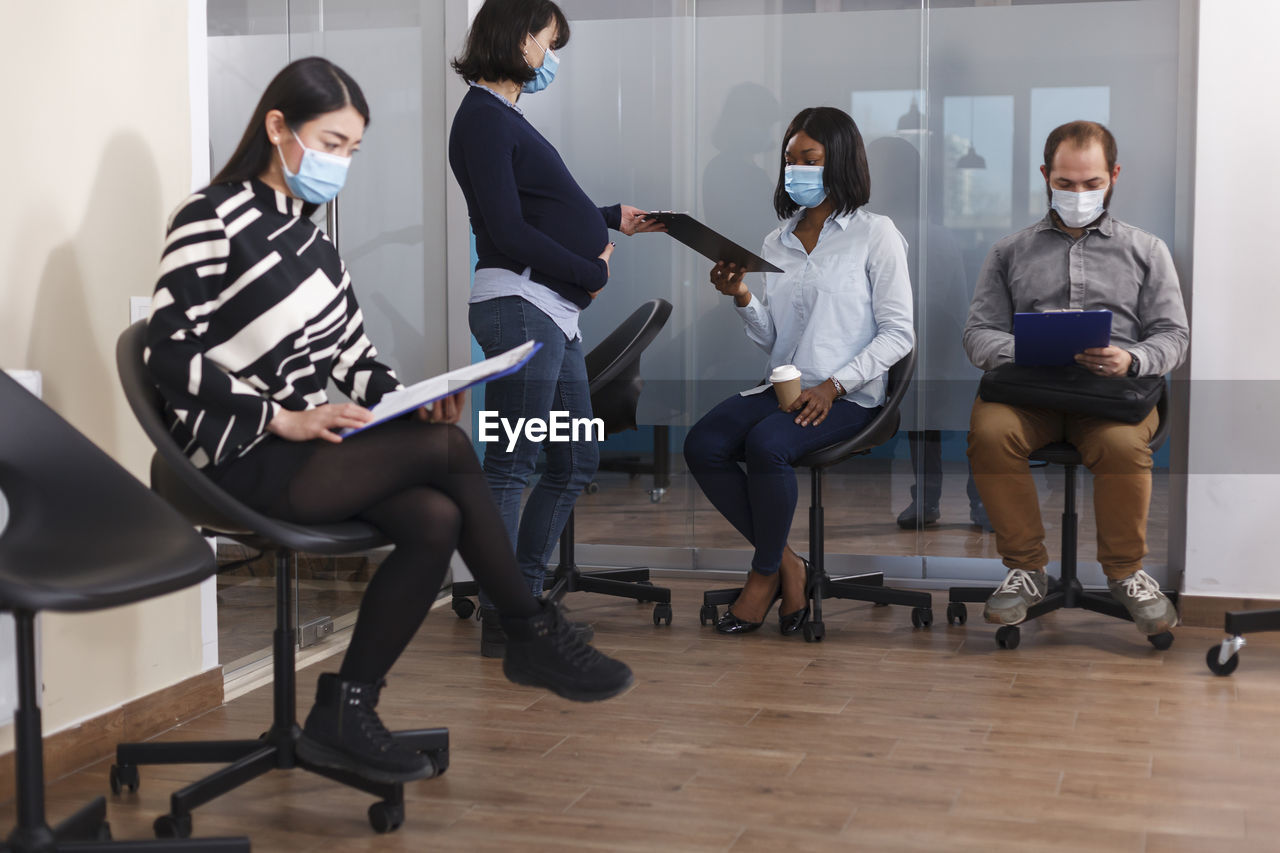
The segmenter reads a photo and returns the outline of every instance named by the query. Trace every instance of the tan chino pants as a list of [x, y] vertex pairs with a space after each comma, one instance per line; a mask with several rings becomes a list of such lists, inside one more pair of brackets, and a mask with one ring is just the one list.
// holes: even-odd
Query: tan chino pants
[[1079, 450], [1085, 466], [1093, 473], [1098, 559], [1109, 579], [1124, 578], [1141, 568], [1146, 552], [1146, 529], [1151, 493], [1152, 456], [1149, 444], [1159, 422], [1155, 409], [1140, 423], [1134, 424], [1043, 409], [1026, 409], [977, 399], [972, 410], [968, 447], [974, 479], [996, 534], [996, 545], [1006, 567], [1028, 570], [1042, 570], [1049, 563], [1037, 493], [1026, 459], [1034, 450], [1054, 441], [1069, 441]]

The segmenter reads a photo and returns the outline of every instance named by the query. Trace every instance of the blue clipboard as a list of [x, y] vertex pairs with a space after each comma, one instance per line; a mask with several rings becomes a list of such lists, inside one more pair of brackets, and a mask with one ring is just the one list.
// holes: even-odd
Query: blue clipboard
[[542, 347], [542, 342], [529, 341], [495, 357], [444, 373], [386, 395], [371, 411], [375, 419], [361, 427], [341, 430], [340, 434], [345, 437], [353, 435], [416, 410], [439, 399], [459, 393], [481, 384], [510, 375], [522, 369]]
[[1015, 364], [1029, 366], [1062, 366], [1075, 364], [1074, 356], [1088, 348], [1105, 347], [1110, 343], [1112, 313], [1108, 310], [1052, 311], [1040, 313], [1022, 312], [1014, 314], [1013, 330], [1015, 345]]

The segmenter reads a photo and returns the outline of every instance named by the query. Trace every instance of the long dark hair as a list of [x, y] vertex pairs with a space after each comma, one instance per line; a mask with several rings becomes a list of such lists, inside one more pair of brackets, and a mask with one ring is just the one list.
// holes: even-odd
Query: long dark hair
[[774, 208], [780, 220], [790, 217], [799, 207], [785, 191], [786, 146], [795, 135], [802, 131], [825, 147], [825, 157], [823, 174], [827, 197], [833, 201], [836, 214], [852, 213], [868, 202], [870, 195], [870, 175], [863, 139], [853, 119], [843, 111], [829, 106], [802, 109], [792, 120], [783, 137], [779, 162], [779, 174], [774, 196]]
[[369, 107], [359, 86], [352, 77], [338, 66], [323, 58], [314, 56], [292, 61], [271, 80], [258, 103], [239, 143], [227, 162], [212, 180], [211, 184], [242, 181], [259, 176], [268, 169], [275, 148], [269, 141], [265, 128], [265, 115], [272, 110], [281, 111], [288, 126], [295, 131], [314, 118], [350, 105], [362, 116], [367, 126], [370, 119]]
[[494, 82], [506, 80], [522, 84], [534, 79], [535, 71], [524, 58], [521, 49], [525, 36], [535, 34], [555, 22], [556, 38], [549, 48], [554, 51], [563, 48], [569, 41], [570, 29], [567, 19], [558, 5], [550, 0], [487, 0], [476, 15], [468, 32], [462, 54], [454, 59], [451, 64], [456, 73], [469, 83], [483, 79]]

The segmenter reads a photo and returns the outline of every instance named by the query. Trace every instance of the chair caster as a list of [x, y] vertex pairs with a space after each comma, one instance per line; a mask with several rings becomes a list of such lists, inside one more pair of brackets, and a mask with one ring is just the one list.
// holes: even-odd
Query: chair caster
[[650, 501], [655, 504], [660, 503], [665, 495], [667, 489], [663, 488], [655, 488], [648, 491]]
[[662, 624], [665, 620], [665, 624], [669, 626], [672, 622], [673, 612], [670, 604], [666, 603], [659, 603], [654, 606], [652, 618], [655, 626]]
[[154, 832], [157, 838], [189, 838], [192, 833], [192, 817], [188, 814], [182, 815], [164, 814], [155, 820], [153, 826]]
[[589, 482], [584, 489], [584, 494], [593, 495], [599, 492], [599, 485], [597, 481]]
[[465, 620], [471, 617], [475, 611], [475, 605], [470, 599], [464, 598], [457, 598], [452, 601], [451, 606], [454, 612], [460, 620]]
[[705, 604], [701, 606], [699, 613], [699, 620], [701, 625], [705, 626], [709, 624], [714, 624], [718, 619], [718, 609], [715, 605]]
[[821, 622], [809, 622], [804, 625], [803, 632], [803, 636], [806, 642], [820, 642], [824, 639], [825, 633], [825, 625]]
[[128, 788], [129, 792], [133, 793], [138, 790], [140, 783], [139, 771], [137, 765], [118, 765], [112, 764], [109, 771], [109, 782], [112, 793], [119, 795], [124, 788]]
[[401, 826], [404, 820], [404, 808], [403, 803], [397, 803], [386, 800], [373, 803], [368, 810], [368, 818], [371, 826], [375, 832], [382, 834], [393, 831]]
[[1011, 650], [1017, 648], [1020, 642], [1020, 630], [1018, 626], [1008, 625], [999, 628], [996, 632], [996, 640], [998, 647]]
[[1168, 631], [1148, 636], [1147, 639], [1155, 649], [1163, 651], [1169, 649], [1172, 645], [1174, 641], [1174, 636], [1171, 632]]
[[914, 628], [927, 628], [931, 626], [933, 620], [932, 609], [929, 608], [916, 607], [911, 610], [911, 621]]
[[947, 607], [946, 614], [947, 620], [949, 625], [964, 625], [967, 621], [967, 606], [962, 602], [950, 602]]
[[448, 748], [438, 750], [425, 752], [431, 759], [435, 768], [435, 777], [441, 776], [448, 770], [450, 759], [450, 754]]
[[1228, 676], [1235, 671], [1239, 663], [1238, 653], [1231, 654], [1225, 662], [1220, 661], [1221, 645], [1215, 644], [1208, 649], [1206, 656], [1206, 663], [1211, 672], [1219, 676]]

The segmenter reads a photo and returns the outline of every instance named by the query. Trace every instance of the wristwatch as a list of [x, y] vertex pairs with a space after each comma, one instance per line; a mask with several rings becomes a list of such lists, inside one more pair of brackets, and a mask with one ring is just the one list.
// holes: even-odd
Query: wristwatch
[[1130, 350], [1131, 362], [1126, 375], [1130, 377], [1135, 377], [1139, 375], [1141, 367], [1139, 356]]
[[836, 398], [842, 397], [846, 394], [846, 390], [837, 378], [833, 375], [831, 379], [836, 391]]

